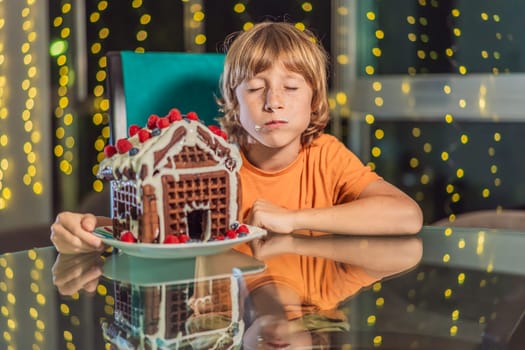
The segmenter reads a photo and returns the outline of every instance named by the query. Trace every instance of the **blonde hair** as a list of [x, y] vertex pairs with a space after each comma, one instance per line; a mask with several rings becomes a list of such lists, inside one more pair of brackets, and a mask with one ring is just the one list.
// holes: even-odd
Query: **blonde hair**
[[289, 70], [302, 75], [311, 88], [313, 93], [311, 104], [312, 113], [310, 122], [301, 139], [303, 146], [310, 144], [312, 140], [321, 135], [329, 120], [329, 113], [327, 93], [327, 81], [328, 55], [316, 37], [309, 30], [301, 31], [288, 22], [262, 22], [243, 32], [237, 32], [228, 36], [224, 43], [224, 47], [227, 52], [221, 80], [221, 91], [222, 97], [219, 101], [224, 116], [219, 121], [228, 134], [231, 141], [238, 143], [242, 146], [246, 144], [248, 135], [241, 125], [238, 117], [239, 105], [235, 92], [236, 88], [243, 82], [268, 69], [278, 60]]

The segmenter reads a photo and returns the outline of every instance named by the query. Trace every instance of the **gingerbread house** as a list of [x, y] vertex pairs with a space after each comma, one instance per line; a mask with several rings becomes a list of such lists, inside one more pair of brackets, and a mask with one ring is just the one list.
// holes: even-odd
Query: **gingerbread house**
[[183, 236], [193, 241], [209, 241], [221, 236], [237, 221], [239, 186], [238, 173], [242, 160], [237, 146], [227, 142], [224, 133], [217, 127], [208, 127], [202, 123], [194, 113], [183, 116], [172, 110], [166, 117], [151, 116], [146, 126], [142, 128], [135, 126], [130, 127], [130, 138], [118, 140], [114, 146], [107, 146], [106, 157], [99, 165], [99, 177], [111, 181], [113, 230], [118, 239], [124, 230], [132, 232], [138, 242], [147, 243], [162, 243], [168, 235]]
[[223, 278], [155, 286], [142, 286], [114, 281], [114, 295], [115, 299], [113, 320], [104, 320], [102, 324], [103, 336], [108, 343], [126, 348], [151, 350], [162, 349], [213, 349], [218, 350], [235, 349], [240, 347], [244, 326], [240, 312], [238, 286], [236, 279], [232, 276]]

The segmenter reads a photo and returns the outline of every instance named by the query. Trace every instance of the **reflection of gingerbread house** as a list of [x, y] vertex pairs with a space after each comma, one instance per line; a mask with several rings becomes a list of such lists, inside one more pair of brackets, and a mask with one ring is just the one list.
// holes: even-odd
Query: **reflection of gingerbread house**
[[171, 285], [149, 286], [139, 286], [125, 283], [115, 282], [115, 299], [114, 318], [112, 322], [104, 321], [102, 327], [105, 339], [110, 343], [137, 349], [232, 349], [240, 344], [244, 327], [239, 307], [239, 296], [236, 279], [232, 276], [228, 278], [215, 279], [198, 282], [190, 282]]
[[236, 221], [238, 196], [238, 173], [241, 163], [241, 158], [237, 147], [226, 142], [217, 129], [210, 129], [198, 120], [183, 119], [164, 124], [163, 128], [145, 127], [146, 138], [138, 133], [127, 139], [129, 145], [102, 161], [99, 168], [99, 176], [112, 181], [113, 221], [116, 237], [123, 231], [132, 231], [139, 241], [144, 243], [161, 242], [168, 235], [176, 235], [187, 234], [191, 240], [207, 241], [225, 233], [228, 228]]

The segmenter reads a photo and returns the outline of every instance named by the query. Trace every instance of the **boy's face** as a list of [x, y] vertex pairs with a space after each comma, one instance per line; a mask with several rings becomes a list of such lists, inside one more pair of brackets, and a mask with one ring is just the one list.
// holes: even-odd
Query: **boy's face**
[[242, 83], [236, 88], [236, 94], [239, 104], [240, 123], [248, 134], [258, 143], [269, 148], [287, 148], [296, 153], [301, 147], [301, 135], [309, 125], [311, 114], [312, 89], [302, 75], [289, 70], [277, 61], [272, 67], [258, 74], [253, 78]]

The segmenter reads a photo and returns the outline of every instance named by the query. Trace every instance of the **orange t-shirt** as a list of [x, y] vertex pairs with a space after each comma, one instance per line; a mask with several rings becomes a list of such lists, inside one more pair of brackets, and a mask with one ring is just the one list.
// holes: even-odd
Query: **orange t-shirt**
[[[312, 142], [310, 146], [302, 149], [295, 161], [286, 168], [276, 172], [265, 172], [255, 167], [243, 156], [243, 164], [240, 171], [241, 187], [241, 204], [239, 210], [239, 219], [243, 222], [255, 200], [261, 198], [288, 209], [321, 208], [356, 200], [367, 185], [381, 178], [367, 166], [366, 166], [343, 144], [332, 135], [323, 134]], [[302, 307], [311, 306], [313, 310], [334, 308], [342, 301], [376, 280], [365, 273], [363, 269], [322, 258], [286, 254], [269, 258], [265, 261], [267, 268], [264, 273], [246, 277], [248, 288], [252, 290], [268, 283], [283, 284], [294, 290], [302, 298]], [[241, 244], [235, 248], [251, 256], [251, 250], [248, 244]], [[327, 234], [312, 231], [301, 231], [297, 233], [313, 236]]]

